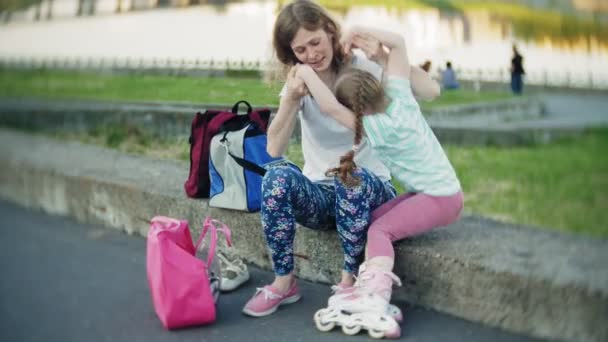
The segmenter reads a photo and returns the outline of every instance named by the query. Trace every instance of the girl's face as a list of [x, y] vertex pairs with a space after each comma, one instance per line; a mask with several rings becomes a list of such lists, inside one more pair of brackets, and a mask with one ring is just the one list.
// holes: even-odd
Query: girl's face
[[296, 57], [301, 63], [309, 65], [317, 72], [321, 72], [327, 70], [330, 66], [333, 59], [332, 36], [328, 34], [321, 28], [315, 31], [309, 31], [300, 27], [291, 43], [291, 47]]

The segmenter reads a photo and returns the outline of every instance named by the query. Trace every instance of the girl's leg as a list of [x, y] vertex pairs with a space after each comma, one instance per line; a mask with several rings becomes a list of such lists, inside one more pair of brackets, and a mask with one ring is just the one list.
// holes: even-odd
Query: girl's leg
[[383, 204], [372, 212], [372, 224], [381, 217], [388, 212], [399, 203], [405, 199], [406, 199], [415, 195], [415, 193], [407, 193], [405, 194], [404, 194], [394, 198]]
[[354, 295], [347, 300], [357, 301], [364, 294], [374, 293], [380, 296], [388, 306], [392, 293], [392, 287], [394, 283], [401, 285], [398, 277], [392, 273], [394, 262], [394, 253], [392, 242], [427, 231], [435, 227], [449, 224], [453, 222], [459, 217], [463, 204], [463, 196], [460, 192], [454, 195], [443, 197], [436, 197], [423, 194], [408, 194], [400, 196], [389, 203], [376, 214], [378, 218], [371, 224], [367, 237], [367, 258], [359, 274], [357, 288], [353, 290]]
[[333, 208], [333, 192], [313, 183], [299, 171], [287, 166], [279, 166], [269, 169], [263, 179], [262, 188], [261, 220], [267, 243], [271, 253], [276, 278], [272, 285], [277, 289], [284, 292], [288, 290], [293, 280], [292, 272], [294, 267], [293, 252], [293, 244], [295, 233], [296, 221], [310, 228], [317, 229], [330, 228], [334, 225]]
[[377, 176], [365, 169], [359, 169], [353, 174], [360, 179], [359, 185], [352, 187], [348, 187], [341, 183], [338, 177], [335, 178], [335, 188], [336, 194], [335, 205], [336, 225], [339, 236], [342, 242], [345, 258], [341, 283], [344, 285], [352, 284], [352, 275], [356, 273], [365, 247], [367, 230], [368, 230], [372, 211], [395, 196], [395, 190], [389, 182], [384, 182]]
[[392, 271], [394, 259], [394, 253], [392, 242], [416, 235], [430, 230], [435, 227], [447, 225], [457, 220], [463, 207], [463, 194], [460, 192], [454, 195], [442, 197], [420, 193], [413, 195], [402, 195], [395, 199], [391, 210], [385, 213], [373, 222], [368, 233], [367, 259], [369, 264], [378, 264], [388, 271]]

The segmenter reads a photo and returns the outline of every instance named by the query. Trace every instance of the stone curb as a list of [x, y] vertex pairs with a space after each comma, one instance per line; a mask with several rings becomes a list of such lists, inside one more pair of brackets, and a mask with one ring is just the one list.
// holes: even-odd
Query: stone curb
[[[545, 338], [584, 341], [604, 341], [608, 339], [608, 326], [604, 323], [608, 313], [608, 242], [524, 227], [504, 224], [477, 217], [465, 217], [457, 223], [396, 244], [396, 272], [405, 285], [395, 290], [395, 297], [471, 320], [512, 331]], [[248, 261], [267, 269], [270, 265], [258, 214], [210, 208], [205, 200], [192, 200], [185, 197], [182, 186], [188, 171], [188, 164], [180, 162], [155, 160], [73, 142], [63, 143], [50, 139], [0, 129], [0, 160], [3, 166], [0, 172], [0, 196], [29, 208], [41, 209], [49, 213], [71, 216], [83, 222], [106, 225], [133, 234], [146, 235], [149, 219], [157, 214], [189, 219], [196, 235], [204, 216], [210, 215], [224, 222], [233, 229], [235, 246], [239, 254]], [[342, 261], [341, 249], [334, 231], [319, 232], [304, 228], [297, 230], [295, 248], [298, 277], [330, 284], [337, 280]]]
[[[177, 102], [145, 102], [131, 103], [92, 101], [70, 101], [19, 99], [0, 98], [0, 126], [31, 130], [49, 130], [73, 133], [86, 133], [94, 128], [109, 124], [129, 124], [151, 133], [166, 137], [177, 137], [186, 138], [189, 134], [193, 114], [206, 108], [228, 108], [230, 105], [181, 103]], [[580, 134], [581, 128], [526, 127], [521, 120], [541, 117], [543, 111], [541, 102], [533, 98], [524, 98], [475, 104], [441, 107], [429, 112], [428, 121], [442, 143], [463, 144], [487, 144], [510, 145], [545, 143], [557, 137]], [[299, 140], [300, 129], [296, 127], [293, 139]], [[268, 108], [275, 112], [277, 107], [253, 105], [257, 108]], [[514, 121], [503, 121], [510, 118]]]

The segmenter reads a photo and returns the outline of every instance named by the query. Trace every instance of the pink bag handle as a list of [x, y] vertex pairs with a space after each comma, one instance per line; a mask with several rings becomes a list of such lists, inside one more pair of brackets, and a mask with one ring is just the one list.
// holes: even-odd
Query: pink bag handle
[[155, 232], [159, 232], [163, 230], [175, 230], [179, 228], [180, 226], [181, 221], [177, 219], [164, 216], [154, 216], [151, 221], [151, 225]]
[[207, 263], [207, 267], [209, 268], [214, 259], [217, 241], [217, 230], [223, 233], [226, 239], [227, 244], [229, 247], [232, 245], [231, 238], [231, 232], [229, 228], [223, 223], [210, 217], [206, 217], [203, 225], [203, 229], [201, 234], [195, 246], [195, 250], [198, 250], [202, 242], [208, 231], [212, 232], [211, 233], [211, 238], [209, 244], [209, 250]]

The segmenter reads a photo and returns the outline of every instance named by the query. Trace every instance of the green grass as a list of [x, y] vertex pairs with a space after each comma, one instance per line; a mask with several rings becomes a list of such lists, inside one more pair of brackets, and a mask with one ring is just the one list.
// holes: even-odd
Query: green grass
[[[100, 75], [89, 73], [50, 71], [28, 71], [0, 70], [0, 95], [6, 97], [30, 97], [54, 99], [76, 99], [130, 101], [166, 101], [231, 104], [241, 99], [245, 99], [257, 106], [278, 104], [278, 95], [282, 84], [267, 85], [260, 79], [249, 77], [227, 77], [223, 78], [147, 75]], [[498, 92], [484, 91], [479, 93], [465, 90], [444, 92], [436, 101], [421, 103], [424, 109], [453, 104], [460, 104], [513, 98], [509, 92]]]
[[[604, 238], [608, 238], [608, 161], [604, 154], [608, 147], [608, 128], [593, 130], [580, 137], [560, 141], [546, 145], [513, 148], [445, 146], [446, 151], [457, 172], [465, 193], [465, 212], [481, 215], [507, 222], [532, 225]], [[158, 139], [145, 134], [134, 127], [116, 126], [105, 126], [86, 135], [59, 135], [64, 139], [73, 139], [117, 149], [125, 152], [142, 154], [158, 158], [189, 160], [189, 145], [185, 139]], [[301, 167], [303, 163], [301, 148], [297, 143], [288, 146], [287, 157]], [[402, 194], [401, 186], [395, 184]]]
[[[593, 130], [581, 137], [568, 139], [545, 145], [509, 148], [485, 147], [444, 146], [461, 182], [465, 195], [465, 212], [493, 218], [505, 222], [526, 224], [564, 231], [579, 233], [608, 239], [608, 160], [605, 156], [608, 149], [608, 128]], [[289, 146], [287, 157], [301, 166], [303, 162], [300, 146]], [[394, 183], [399, 193], [403, 193], [403, 188], [395, 181]]]
[[8, 97], [34, 97], [56, 99], [84, 99], [130, 101], [178, 101], [204, 103], [223, 103], [230, 104], [242, 99], [249, 99], [251, 103], [262, 105], [276, 104], [280, 85], [270, 86], [257, 79], [253, 79], [249, 77], [233, 78], [190, 77], [147, 75], [118, 75], [49, 71], [17, 71], [1, 70], [0, 75], [0, 95]]
[[512, 94], [507, 92], [493, 91], [484, 91], [478, 92], [458, 89], [458, 90], [443, 91], [438, 99], [430, 102], [421, 102], [420, 104], [423, 111], [426, 110], [439, 107], [452, 105], [465, 104], [503, 100], [513, 98]]
[[446, 151], [458, 174], [465, 192], [467, 211], [480, 214], [509, 222], [515, 222], [549, 227], [567, 231], [584, 233], [608, 238], [608, 159], [605, 154], [608, 147], [608, 129], [598, 129], [590, 132], [582, 137], [534, 147], [503, 148], [493, 147], [467, 147], [447, 146]]
[[[608, 128], [590, 131], [581, 137], [564, 140], [546, 145], [504, 148], [496, 147], [444, 146], [445, 150], [457, 173], [465, 194], [465, 213], [476, 214], [511, 223], [519, 223], [600, 237], [608, 239], [608, 164], [608, 160], [605, 156], [608, 149]], [[288, 158], [301, 166], [303, 162], [300, 145], [292, 145], [287, 152]], [[398, 183], [393, 182], [399, 193], [403, 193], [403, 189]]]

